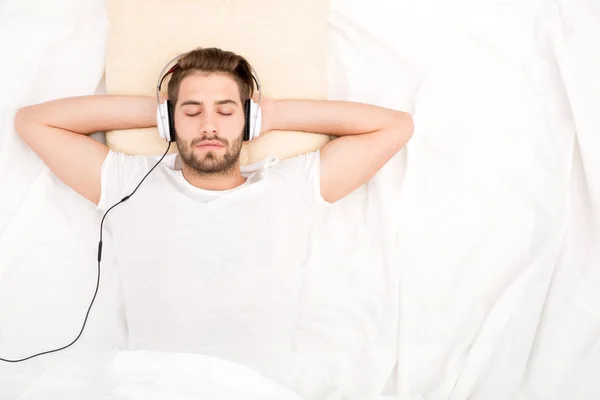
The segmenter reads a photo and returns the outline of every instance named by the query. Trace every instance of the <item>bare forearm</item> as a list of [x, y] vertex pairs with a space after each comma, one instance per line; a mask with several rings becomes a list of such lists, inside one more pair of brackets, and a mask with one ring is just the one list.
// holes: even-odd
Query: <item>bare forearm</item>
[[94, 95], [59, 99], [26, 107], [18, 111], [28, 120], [41, 124], [83, 134], [89, 134], [100, 131], [149, 127], [156, 126], [156, 99], [152, 97], [138, 96]]
[[373, 132], [398, 123], [398, 121], [412, 118], [409, 114], [403, 112], [367, 104], [353, 102], [321, 100], [270, 100], [268, 106], [268, 130], [285, 130], [314, 132], [337, 136], [361, 134]]

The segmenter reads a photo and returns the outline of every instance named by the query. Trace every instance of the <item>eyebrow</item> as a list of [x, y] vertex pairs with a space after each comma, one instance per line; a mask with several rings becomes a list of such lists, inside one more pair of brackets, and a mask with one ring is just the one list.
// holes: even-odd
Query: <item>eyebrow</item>
[[[232, 104], [236, 106], [237, 106], [237, 104], [234, 100], [230, 99], [227, 99], [223, 100], [218, 100], [213, 103], [217, 105]], [[199, 101], [191, 100], [190, 100], [183, 102], [180, 106], [182, 107], [188, 105], [203, 105], [203, 102]]]

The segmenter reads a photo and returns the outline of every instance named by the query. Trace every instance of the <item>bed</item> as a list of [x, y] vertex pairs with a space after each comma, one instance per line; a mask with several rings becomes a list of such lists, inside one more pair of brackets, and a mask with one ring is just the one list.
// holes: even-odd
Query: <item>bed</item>
[[[600, 59], [590, 56], [600, 45], [600, 8], [595, 0], [460, 0], [455, 2], [392, 0], [331, 0], [328, 21], [328, 98], [372, 103], [413, 113], [416, 131], [408, 145], [367, 184], [330, 209], [313, 234], [297, 334], [297, 348], [307, 356], [298, 369], [293, 392], [239, 366], [199, 355], [174, 355], [120, 350], [126, 330], [118, 291], [118, 273], [108, 266], [103, 270], [101, 290], [85, 332], [76, 347], [18, 364], [0, 363], [0, 400], [105, 396], [109, 384], [115, 398], [194, 398], [365, 399], [591, 399], [600, 397], [600, 311], [600, 160], [600, 113]], [[104, 0], [62, 0], [57, 2], [5, 0], [0, 9], [0, 33], [3, 58], [0, 107], [0, 358], [18, 358], [62, 345], [78, 331], [95, 284], [98, 230], [101, 214], [53, 176], [16, 135], [11, 120], [20, 106], [54, 98], [103, 92], [107, 21]]]

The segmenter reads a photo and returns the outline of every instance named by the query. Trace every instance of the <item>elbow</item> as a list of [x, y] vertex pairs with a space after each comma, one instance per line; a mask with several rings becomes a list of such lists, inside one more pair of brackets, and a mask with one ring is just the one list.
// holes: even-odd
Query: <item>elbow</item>
[[414, 123], [413, 118], [410, 114], [403, 112], [399, 112], [397, 121], [395, 123], [395, 127], [394, 131], [397, 133], [396, 137], [398, 141], [397, 144], [399, 150], [405, 146], [412, 137], [414, 130]]
[[22, 107], [17, 110], [17, 111], [15, 115], [13, 124], [15, 130], [21, 137], [25, 130], [25, 126], [26, 126], [29, 119], [29, 112], [27, 107]]
[[406, 113], [405, 112], [404, 121], [404, 130], [406, 131], [407, 141], [411, 138], [414, 132], [414, 122], [413, 118], [410, 114]]
[[13, 125], [15, 130], [22, 139], [31, 129], [32, 124], [35, 120], [31, 106], [26, 106], [18, 109], [15, 115]]

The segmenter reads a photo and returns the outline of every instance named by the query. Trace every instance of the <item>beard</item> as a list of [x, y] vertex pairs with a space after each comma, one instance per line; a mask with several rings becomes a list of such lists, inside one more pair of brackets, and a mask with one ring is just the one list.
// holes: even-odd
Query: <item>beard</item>
[[[227, 175], [234, 169], [240, 157], [243, 140], [243, 132], [238, 138], [231, 143], [226, 139], [215, 136], [202, 136], [191, 141], [191, 143], [185, 143], [176, 136], [176, 142], [182, 161], [199, 175]], [[220, 142], [225, 147], [225, 154], [219, 154], [215, 151], [210, 150], [201, 155], [194, 152], [195, 146], [206, 140], [214, 140]], [[222, 152], [219, 148], [218, 153]]]

